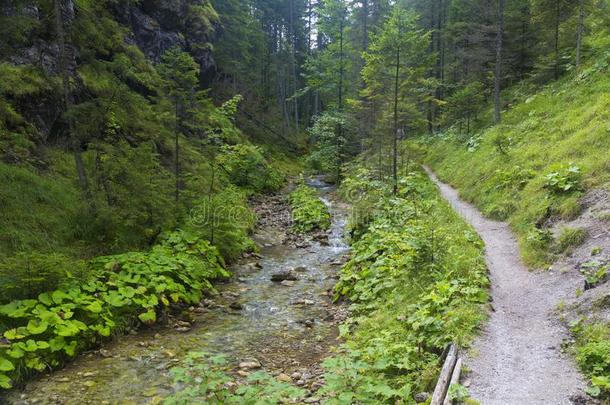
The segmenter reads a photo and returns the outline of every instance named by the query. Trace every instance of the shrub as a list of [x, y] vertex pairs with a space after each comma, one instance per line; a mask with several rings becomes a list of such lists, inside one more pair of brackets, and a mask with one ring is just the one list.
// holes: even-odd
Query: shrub
[[229, 186], [224, 189], [208, 197], [201, 198], [191, 212], [188, 228], [217, 247], [225, 260], [233, 261], [246, 251], [252, 251], [256, 248], [249, 235], [255, 225], [255, 216], [249, 207], [246, 192], [233, 186]]
[[[332, 404], [355, 403], [390, 403], [406, 401], [416, 392], [429, 389], [437, 377], [439, 358], [446, 344], [453, 341], [466, 345], [485, 316], [482, 306], [488, 301], [487, 287], [488, 282], [483, 255], [483, 244], [470, 227], [439, 197], [433, 184], [422, 173], [414, 173], [401, 179], [398, 196], [392, 196], [390, 185], [385, 184], [378, 190], [371, 191], [371, 195], [376, 195], [374, 216], [363, 230], [362, 236], [353, 243], [351, 257], [342, 270], [340, 281], [336, 287], [336, 298], [345, 297], [351, 302], [351, 318], [339, 328], [346, 341], [343, 353], [326, 361], [326, 385], [321, 391], [328, 399], [325, 403]], [[360, 171], [347, 177], [350, 187], [358, 185], [364, 172]]]
[[69, 280], [85, 281], [87, 276], [84, 262], [56, 253], [45, 254], [37, 253], [21, 253], [0, 261], [0, 304], [17, 299], [31, 299], [46, 291], [57, 289]]
[[296, 231], [302, 233], [311, 232], [315, 230], [327, 230], [330, 226], [330, 215], [326, 206], [320, 199], [315, 189], [314, 189], [302, 183], [290, 194], [289, 198], [292, 211], [293, 227]]
[[590, 378], [591, 386], [587, 391], [592, 396], [600, 396], [607, 398], [610, 394], [610, 325], [601, 323], [596, 323], [584, 325], [580, 322], [576, 322], [572, 327], [572, 331], [576, 338], [576, 343], [574, 349], [577, 362], [586, 376]]
[[229, 382], [234, 383], [234, 379], [227, 373], [227, 362], [223, 356], [211, 356], [207, 353], [195, 352], [188, 355], [184, 365], [170, 370], [174, 380], [182, 389], [165, 399], [163, 403], [167, 405], [193, 403], [207, 403], [208, 398], [214, 398], [213, 403], [232, 405], [241, 405], [293, 403], [305, 399], [306, 393], [303, 389], [296, 388], [291, 384], [280, 381], [270, 375], [263, 372], [256, 372], [247, 377], [247, 381], [234, 390], [230, 388]]
[[223, 169], [228, 173], [229, 178], [232, 183], [238, 186], [250, 189], [255, 192], [272, 191], [278, 190], [282, 185], [284, 181], [284, 177], [270, 165], [264, 157], [262, 151], [259, 147], [245, 144], [239, 144], [230, 146], [224, 146], [221, 153], [218, 157], [218, 161]]

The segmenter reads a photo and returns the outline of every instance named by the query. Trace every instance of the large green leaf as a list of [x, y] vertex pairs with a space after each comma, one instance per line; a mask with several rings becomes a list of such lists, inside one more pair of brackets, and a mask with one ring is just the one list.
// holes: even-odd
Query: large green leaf
[[11, 380], [9, 377], [2, 373], [0, 373], [0, 388], [7, 389], [8, 389], [12, 388]]
[[65, 299], [69, 299], [70, 297], [69, 295], [64, 292], [60, 290], [55, 290], [51, 295], [53, 301], [57, 304], [61, 304]]
[[144, 323], [149, 325], [155, 323], [157, 318], [156, 319], [156, 314], [154, 310], [148, 310], [148, 311], [139, 315], [138, 318]]
[[4, 333], [4, 337], [9, 340], [17, 340], [22, 339], [30, 335], [26, 328], [22, 327], [19, 328], [11, 329], [5, 332]]
[[71, 322], [66, 322], [66, 323], [58, 325], [55, 326], [55, 333], [60, 336], [67, 337], [73, 336], [77, 335], [80, 331], [81, 330], [77, 327], [75, 323]]
[[28, 332], [33, 335], [36, 335], [44, 333], [48, 328], [49, 324], [48, 323], [44, 321], [30, 320], [28, 323], [27, 328]]
[[86, 310], [90, 312], [98, 314], [98, 313], [102, 312], [102, 305], [100, 301], [95, 301], [85, 307]]
[[0, 371], [6, 372], [14, 370], [15, 368], [14, 364], [9, 360], [4, 358], [5, 357], [0, 357]]

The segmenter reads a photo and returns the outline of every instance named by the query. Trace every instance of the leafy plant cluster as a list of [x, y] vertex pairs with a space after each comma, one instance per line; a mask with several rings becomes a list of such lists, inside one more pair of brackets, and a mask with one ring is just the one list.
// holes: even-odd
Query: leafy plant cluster
[[565, 227], [561, 232], [556, 242], [554, 247], [555, 251], [559, 253], [563, 253], [580, 246], [584, 243], [587, 237], [587, 232], [585, 229], [577, 228], [573, 228]]
[[315, 230], [327, 230], [330, 226], [330, 214], [327, 207], [320, 199], [315, 189], [306, 185], [302, 181], [290, 195], [289, 199], [292, 211], [293, 229], [301, 233], [311, 232]]
[[[376, 202], [374, 218], [358, 222], [365, 231], [353, 242], [351, 260], [343, 267], [341, 279], [336, 288], [336, 298], [343, 297], [351, 302], [351, 317], [340, 329], [346, 340], [343, 353], [327, 361], [326, 386], [322, 389], [330, 404], [361, 403], [414, 403], [413, 395], [421, 390], [429, 390], [434, 386], [440, 366], [438, 358], [449, 341], [467, 345], [477, 327], [485, 317], [483, 308], [488, 299], [488, 282], [483, 255], [483, 244], [471, 228], [463, 222], [439, 196], [434, 186], [423, 173], [411, 173], [400, 178], [398, 195], [394, 196], [386, 183], [383, 193]], [[345, 183], [356, 190], [366, 190], [374, 174], [360, 167], [350, 175]], [[349, 194], [361, 194], [353, 189], [342, 191]]]
[[226, 145], [221, 148], [221, 153], [218, 157], [218, 164], [226, 171], [231, 182], [236, 185], [257, 192], [265, 192], [276, 191], [281, 187], [285, 180], [284, 176], [272, 166], [266, 160], [260, 147], [246, 144], [238, 144], [234, 145]]
[[579, 269], [581, 273], [585, 278], [586, 284], [589, 288], [593, 288], [606, 280], [610, 269], [610, 264], [605, 264], [596, 260], [591, 260], [580, 265]]
[[590, 380], [591, 384], [587, 391], [591, 396], [607, 398], [610, 397], [610, 325], [603, 323], [585, 323], [581, 320], [572, 324], [572, 331], [576, 338], [576, 343], [574, 349], [576, 359], [581, 369]]
[[263, 372], [256, 372], [247, 377], [247, 382], [238, 386], [235, 381], [227, 372], [227, 360], [222, 356], [213, 356], [207, 353], [199, 352], [194, 352], [189, 354], [183, 366], [170, 369], [175, 383], [183, 388], [176, 393], [165, 399], [163, 403], [167, 405], [189, 404], [258, 405], [266, 404], [295, 403], [305, 398], [305, 391], [287, 383], [279, 381], [270, 375]]
[[582, 177], [581, 168], [572, 163], [566, 168], [560, 171], [555, 171], [550, 173], [545, 176], [545, 186], [554, 192], [559, 193], [566, 193], [579, 190]]
[[177, 231], [163, 236], [162, 242], [148, 252], [135, 252], [93, 259], [88, 266], [92, 276], [89, 281], [68, 283], [60, 289], [40, 294], [36, 299], [13, 301], [0, 307], [0, 387], [7, 389], [30, 373], [56, 367], [79, 352], [118, 332], [130, 322], [137, 321], [146, 325], [155, 324], [159, 314], [167, 311], [171, 305], [180, 303], [193, 304], [200, 302], [203, 292], [213, 289], [210, 280], [228, 275], [217, 249], [198, 236], [182, 231]]

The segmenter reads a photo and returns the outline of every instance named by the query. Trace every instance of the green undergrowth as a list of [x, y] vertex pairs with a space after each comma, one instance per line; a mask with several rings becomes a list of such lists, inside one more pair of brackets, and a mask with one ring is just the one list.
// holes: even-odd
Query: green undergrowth
[[590, 379], [591, 385], [588, 389], [588, 393], [595, 397], [610, 398], [610, 324], [604, 323], [590, 323], [576, 322], [572, 327], [572, 331], [577, 339], [573, 349], [577, 362], [584, 374]]
[[455, 128], [432, 138], [426, 137], [420, 140], [427, 152], [425, 160], [438, 174], [440, 178], [456, 187], [465, 199], [475, 203], [489, 218], [508, 220], [518, 234], [523, 256], [527, 263], [534, 266], [545, 266], [553, 260], [553, 240], [544, 234], [557, 219], [570, 220], [581, 212], [580, 199], [587, 190], [603, 187], [610, 181], [610, 116], [610, 54], [605, 52], [577, 73], [571, 74], [536, 91], [530, 88], [528, 96], [522, 86], [506, 93], [505, 98], [513, 104], [503, 113], [502, 124], [479, 129], [471, 134], [458, 134]]
[[57, 290], [40, 294], [37, 298], [10, 302], [0, 307], [0, 387], [6, 389], [34, 373], [58, 367], [78, 353], [95, 345], [114, 334], [120, 334], [126, 326], [134, 323], [152, 325], [174, 305], [199, 303], [206, 291], [212, 290], [211, 280], [228, 276], [223, 260], [216, 248], [200, 237], [184, 231], [177, 231], [161, 237], [160, 243], [147, 252], [135, 252], [112, 256], [94, 258], [87, 264], [89, 277], [86, 281], [76, 279], [68, 280]]
[[317, 230], [327, 230], [330, 226], [330, 214], [326, 206], [319, 197], [315, 189], [306, 185], [302, 181], [289, 196], [290, 205], [292, 210], [293, 229], [301, 233], [311, 232]]
[[162, 404], [168, 405], [191, 404], [207, 404], [248, 405], [298, 403], [305, 398], [306, 393], [304, 389], [297, 388], [291, 384], [283, 382], [264, 372], [256, 372], [248, 376], [246, 383], [238, 385], [234, 378], [228, 374], [227, 360], [221, 356], [213, 356], [207, 353], [196, 352], [189, 354], [183, 365], [170, 370], [175, 383], [181, 385], [183, 389], [165, 399]]
[[[423, 173], [417, 172], [401, 177], [399, 195], [391, 196], [391, 185], [377, 180], [377, 175], [354, 164], [340, 189], [344, 198], [353, 204], [354, 212], [349, 225], [353, 238], [351, 259], [344, 267], [336, 291], [336, 298], [343, 297], [351, 302], [351, 316], [340, 328], [345, 343], [334, 356], [325, 361], [325, 385], [314, 395], [324, 404], [396, 403], [414, 404], [414, 393], [432, 390], [438, 376], [441, 354], [448, 343], [454, 342], [466, 347], [485, 317], [489, 283], [483, 256], [483, 244], [472, 228], [463, 221], [439, 195], [436, 188]], [[192, 353], [183, 364], [171, 370], [175, 383], [182, 388], [163, 403], [261, 404], [302, 403], [309, 393], [261, 372], [254, 373], [245, 381], [236, 381], [225, 358], [203, 353]], [[464, 387], [456, 386], [456, 396], [467, 399], [468, 393]], [[314, 191], [301, 184], [301, 193], [313, 198]]]
[[463, 221], [439, 195], [436, 188], [422, 172], [413, 172], [400, 178], [398, 195], [392, 197], [390, 185], [376, 180], [375, 173], [358, 165], [351, 169], [341, 189], [344, 196], [357, 196], [352, 202], [356, 215], [352, 218], [350, 226], [354, 235], [351, 258], [342, 270], [340, 281], [336, 287], [336, 298], [344, 298], [351, 302], [351, 317], [340, 329], [346, 342], [339, 355], [326, 361], [326, 384], [322, 391], [329, 404], [370, 403], [414, 403], [413, 394], [433, 389], [440, 367], [440, 356], [447, 344], [453, 341], [466, 347], [485, 317], [485, 305], [488, 301], [488, 280], [483, 254], [483, 244], [473, 229]]

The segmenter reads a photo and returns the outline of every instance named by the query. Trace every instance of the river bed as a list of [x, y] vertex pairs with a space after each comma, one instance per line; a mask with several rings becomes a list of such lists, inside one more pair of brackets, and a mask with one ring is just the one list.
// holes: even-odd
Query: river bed
[[[156, 404], [175, 391], [169, 369], [180, 364], [187, 354], [194, 351], [225, 355], [236, 372], [238, 363], [254, 359], [262, 365], [262, 369], [275, 375], [282, 373], [295, 376], [293, 384], [308, 388], [319, 386], [322, 372], [320, 364], [338, 344], [338, 327], [342, 310], [331, 302], [331, 291], [336, 281], [341, 261], [349, 250], [343, 235], [348, 210], [334, 196], [334, 189], [315, 177], [308, 182], [317, 189], [332, 213], [332, 223], [326, 239], [290, 243], [286, 241], [286, 229], [271, 225], [259, 227], [253, 237], [260, 249], [260, 257], [253, 256], [232, 267], [234, 276], [230, 282], [218, 286], [219, 296], [208, 302], [205, 307], [193, 308], [192, 315], [195, 321], [192, 327], [181, 329], [158, 327], [122, 337], [98, 350], [83, 354], [65, 368], [33, 380], [22, 389], [11, 391], [5, 400], [10, 404]], [[296, 268], [297, 280], [286, 285], [270, 281], [273, 274]]]

